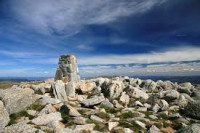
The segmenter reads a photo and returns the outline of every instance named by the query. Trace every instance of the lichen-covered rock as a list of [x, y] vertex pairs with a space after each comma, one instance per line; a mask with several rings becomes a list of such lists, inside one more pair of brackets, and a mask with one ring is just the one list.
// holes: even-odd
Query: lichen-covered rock
[[155, 89], [157, 85], [157, 83], [151, 80], [144, 80], [141, 85], [141, 89], [142, 88], [150, 92], [155, 90]]
[[147, 93], [135, 87], [129, 86], [129, 87], [126, 91], [126, 92], [130, 97], [139, 98], [148, 99], [149, 97]]
[[80, 86], [79, 87], [83, 94], [91, 91], [96, 87], [96, 84], [93, 82], [84, 82], [80, 83]]
[[176, 132], [178, 133], [199, 133], [200, 131], [200, 124], [192, 124], [188, 126], [180, 129]]
[[32, 104], [33, 100], [33, 96], [34, 92], [32, 89], [27, 89], [29, 88], [25, 89], [18, 88], [16, 89], [1, 89], [0, 92], [0, 98], [4, 104], [5, 107], [9, 114], [17, 113], [23, 110], [27, 107]]
[[4, 106], [2, 101], [0, 101], [0, 132], [2, 132], [4, 127], [8, 124], [10, 120], [9, 115], [7, 111]]
[[120, 95], [123, 91], [123, 90], [125, 87], [122, 81], [113, 81], [109, 83], [107, 83], [105, 82], [102, 86], [102, 92], [104, 93], [105, 97], [107, 97], [111, 99], [113, 99], [119, 97]]

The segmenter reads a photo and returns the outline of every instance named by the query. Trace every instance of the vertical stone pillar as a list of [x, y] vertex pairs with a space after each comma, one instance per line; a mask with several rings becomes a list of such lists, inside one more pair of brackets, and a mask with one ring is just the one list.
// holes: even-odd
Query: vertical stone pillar
[[56, 80], [61, 80], [65, 83], [70, 82], [79, 82], [80, 80], [79, 70], [78, 70], [76, 57], [73, 55], [61, 55], [59, 59], [58, 67], [56, 72], [55, 79]]

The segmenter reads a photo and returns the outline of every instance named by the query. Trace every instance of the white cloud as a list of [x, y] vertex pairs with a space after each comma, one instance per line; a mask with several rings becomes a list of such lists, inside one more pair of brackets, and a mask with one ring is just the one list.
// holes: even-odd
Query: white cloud
[[146, 63], [165, 62], [172, 62], [185, 61], [200, 60], [200, 47], [175, 47], [177, 48], [172, 48], [160, 51], [154, 51], [150, 53], [140, 54], [134, 54], [116, 55], [113, 54], [111, 55], [96, 56], [83, 58], [78, 59], [78, 62], [81, 64], [119, 64], [138, 63]]
[[166, 0], [125, 0], [127, 1], [121, 0], [65, 0], [18, 0], [12, 2], [10, 6], [15, 16], [18, 20], [42, 33], [47, 34], [55, 31], [59, 33], [63, 33], [67, 32], [69, 34], [73, 34], [78, 33], [82, 26], [90, 24], [105, 24], [116, 20], [121, 17], [141, 13], [146, 11], [150, 9], [154, 6], [162, 3]]
[[169, 65], [171, 64], [165, 65], [160, 65], [148, 67], [122, 67], [122, 66], [114, 68], [110, 67], [111, 68], [103, 68], [92, 66], [94, 67], [80, 69], [80, 71], [81, 75], [88, 76], [93, 76], [112, 75], [122, 75], [131, 76], [136, 75], [153, 76], [151, 75], [160, 76], [162, 75], [167, 76], [190, 76], [194, 75], [198, 76], [200, 73], [200, 63], [196, 63], [196, 65], [194, 66], [190, 64], [184, 63], [186, 64], [177, 64]]

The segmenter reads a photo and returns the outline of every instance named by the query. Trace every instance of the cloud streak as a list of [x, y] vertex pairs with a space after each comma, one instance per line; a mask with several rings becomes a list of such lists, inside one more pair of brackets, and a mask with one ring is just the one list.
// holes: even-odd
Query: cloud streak
[[165, 50], [158, 51], [154, 51], [149, 53], [141, 54], [134, 54], [116, 55], [116, 54], [100, 56], [94, 56], [92, 57], [79, 59], [79, 63], [82, 64], [119, 64], [138, 63], [146, 63], [165, 62], [172, 62], [183, 61], [187, 61], [200, 60], [200, 47], [175, 47], [177, 48], [172, 48]]
[[150, 9], [156, 5], [160, 4], [164, 2], [164, 0], [126, 0], [128, 1], [121, 0], [115, 1], [117, 0], [80, 0], [82, 1], [76, 0], [36, 0], [32, 1], [28, 0], [18, 0], [18, 1], [10, 3], [11, 10], [15, 15], [16, 19], [17, 19], [24, 24], [27, 25], [41, 33], [47, 34], [51, 34], [55, 32], [61, 34], [66, 33], [70, 34], [74, 34], [78, 33], [81, 28], [85, 25], [96, 24], [106, 24], [114, 21], [121, 17], [128, 16], [144, 12]]

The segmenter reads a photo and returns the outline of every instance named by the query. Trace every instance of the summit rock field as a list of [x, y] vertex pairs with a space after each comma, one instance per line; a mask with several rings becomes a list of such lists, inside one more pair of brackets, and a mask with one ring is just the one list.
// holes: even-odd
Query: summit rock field
[[82, 80], [78, 71], [76, 57], [72, 55], [64, 55], [59, 58], [59, 63], [55, 78], [34, 82], [22, 82], [9, 88], [0, 89], [0, 132], [3, 133], [82, 133], [150, 133], [196, 133], [200, 132], [200, 85], [187, 82], [179, 84], [168, 81], [154, 81], [150, 79], [144, 80], [137, 78], [129, 78], [128, 76], [98, 77]]

